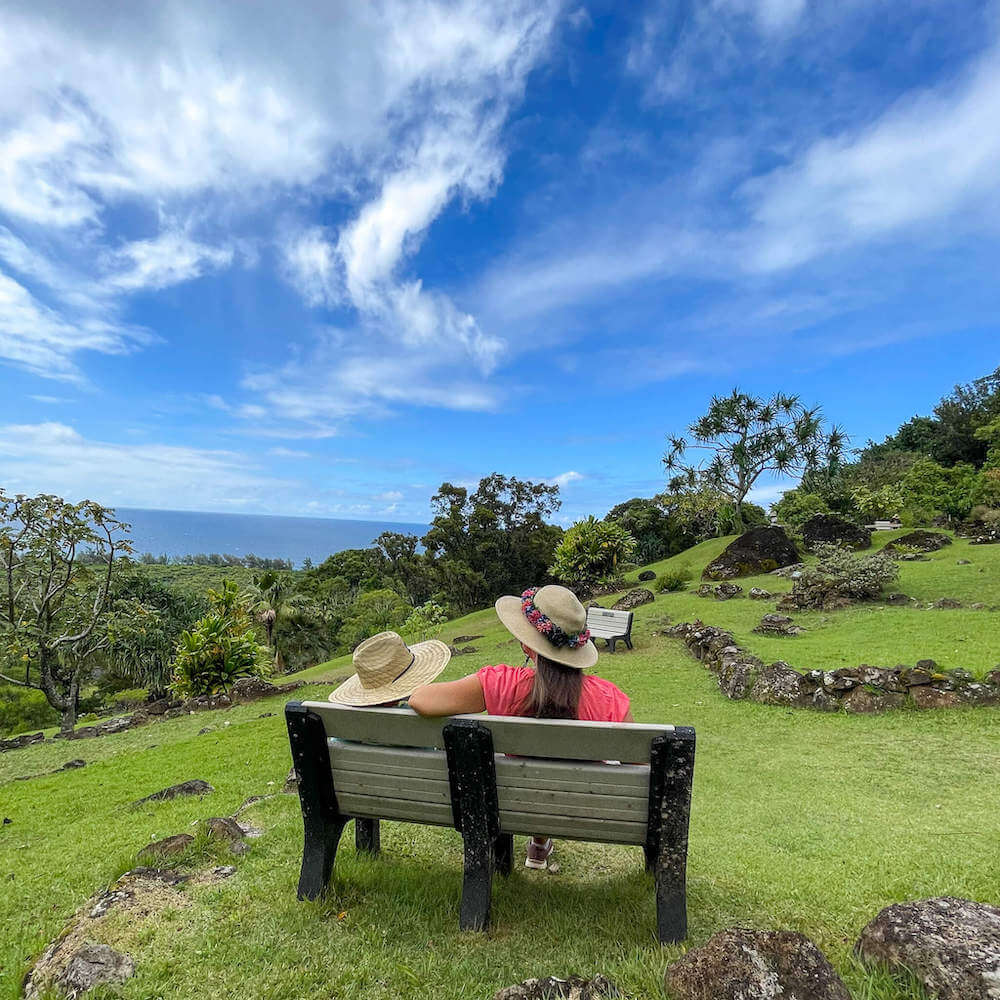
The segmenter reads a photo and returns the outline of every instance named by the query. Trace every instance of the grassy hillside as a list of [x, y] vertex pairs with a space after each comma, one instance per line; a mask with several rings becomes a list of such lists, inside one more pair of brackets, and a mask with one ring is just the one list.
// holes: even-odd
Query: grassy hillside
[[[146, 919], [113, 912], [99, 927], [101, 939], [134, 955], [138, 974], [119, 990], [124, 998], [310, 998], [481, 997], [530, 975], [606, 972], [630, 997], [661, 998], [663, 968], [681, 949], [655, 946], [652, 889], [637, 849], [560, 842], [558, 875], [517, 870], [509, 880], [496, 879], [493, 931], [486, 937], [457, 932], [461, 842], [455, 832], [386, 822], [381, 860], [357, 859], [348, 830], [327, 901], [305, 905], [294, 898], [302, 834], [297, 800], [278, 793], [290, 763], [279, 698], [218, 713], [201, 713], [98, 740], [40, 745], [0, 756], [0, 813], [13, 821], [0, 828], [0, 999], [15, 998], [26, 966], [83, 900], [131, 865], [136, 851], [151, 839], [187, 830], [201, 817], [229, 814], [250, 795], [272, 795], [244, 814], [265, 832], [226, 882], [183, 889], [185, 904]], [[946, 665], [989, 666], [987, 633], [997, 634], [997, 613], [884, 609], [799, 617], [811, 630], [795, 640], [764, 640], [748, 630], [768, 607], [745, 600], [714, 602], [685, 593], [664, 595], [636, 612], [636, 651], [601, 657], [597, 670], [629, 692], [638, 721], [693, 724], [699, 733], [689, 868], [691, 942], [732, 924], [792, 928], [810, 935], [827, 951], [859, 1000], [912, 1000], [913, 994], [855, 966], [849, 950], [859, 930], [884, 904], [946, 893], [998, 903], [1000, 815], [994, 796], [1000, 772], [1000, 709], [899, 712], [880, 717], [829, 715], [726, 701], [712, 677], [674, 641], [655, 634], [665, 622], [694, 618], [731, 628], [756, 652], [811, 667], [814, 654], [829, 661], [891, 663], [932, 655]], [[900, 589], [920, 597], [962, 596], [954, 560], [971, 558], [987, 602], [1000, 603], [999, 548], [954, 546], [927, 563], [904, 564]], [[518, 649], [490, 611], [467, 616], [440, 629], [442, 639], [474, 634], [477, 653], [453, 659], [444, 678], [458, 677], [487, 662], [519, 661]], [[188, 778], [204, 778], [217, 790], [203, 800], [178, 800], [131, 810], [128, 803], [159, 788]], [[313, 683], [301, 696], [321, 699], [350, 666], [343, 657], [298, 675]], [[726, 542], [714, 541], [676, 558], [699, 569]], [[58, 767], [73, 756], [87, 760], [86, 768], [17, 781]], [[767, 576], [769, 589], [788, 584]]]

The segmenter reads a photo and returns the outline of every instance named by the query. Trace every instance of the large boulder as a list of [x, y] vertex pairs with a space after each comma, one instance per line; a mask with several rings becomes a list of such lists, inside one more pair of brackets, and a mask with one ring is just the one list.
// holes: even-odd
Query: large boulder
[[884, 547], [884, 551], [893, 552], [903, 548], [911, 548], [921, 552], [934, 552], [952, 544], [952, 540], [949, 536], [936, 532], [919, 529], [908, 533], [895, 539]]
[[714, 560], [707, 566], [702, 575], [705, 580], [725, 580], [767, 573], [798, 562], [799, 556], [794, 544], [782, 527], [774, 525], [753, 528], [735, 540]]
[[669, 995], [678, 1000], [819, 1000], [850, 1000], [849, 992], [827, 959], [814, 943], [800, 933], [785, 931], [757, 931], [739, 928], [733, 928], [716, 933], [703, 946], [693, 949], [666, 970], [666, 983]]
[[801, 535], [806, 548], [812, 552], [818, 544], [826, 543], [847, 546], [856, 550], [871, 548], [871, 533], [869, 529], [857, 525], [834, 514], [816, 514], [804, 523], [801, 528]]
[[877, 962], [912, 971], [923, 984], [928, 993], [940, 1000], [1000, 1000], [1000, 907], [951, 897], [941, 897], [928, 900], [896, 904], [883, 909], [862, 931], [854, 950], [866, 961]]

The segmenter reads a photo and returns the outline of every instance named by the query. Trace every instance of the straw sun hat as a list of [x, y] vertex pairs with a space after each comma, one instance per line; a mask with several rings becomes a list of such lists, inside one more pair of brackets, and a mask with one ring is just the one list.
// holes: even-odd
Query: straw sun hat
[[526, 590], [521, 597], [505, 596], [498, 599], [495, 606], [499, 618], [512, 635], [528, 647], [555, 662], [580, 669], [591, 667], [598, 661], [598, 652], [586, 628], [586, 610], [573, 592], [559, 585], [550, 585]]
[[406, 698], [419, 686], [432, 681], [443, 671], [451, 656], [450, 648], [439, 640], [429, 640], [408, 646], [397, 633], [389, 631], [371, 636], [358, 645], [353, 654], [353, 663], [356, 673], [328, 696], [331, 702], [359, 707], [376, 705]]

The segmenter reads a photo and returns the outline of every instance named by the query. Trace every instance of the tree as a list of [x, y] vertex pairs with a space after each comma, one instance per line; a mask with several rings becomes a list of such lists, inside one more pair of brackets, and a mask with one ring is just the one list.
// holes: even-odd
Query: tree
[[385, 631], [398, 631], [403, 626], [413, 609], [399, 594], [389, 589], [380, 589], [363, 593], [356, 600], [350, 614], [341, 631], [341, 640], [346, 646], [346, 650], [352, 650], [367, 637]]
[[635, 557], [640, 564], [652, 563], [673, 553], [672, 544], [676, 531], [674, 523], [657, 499], [634, 498], [615, 506], [603, 519], [617, 523], [629, 533], [636, 541]]
[[[670, 447], [663, 460], [666, 469], [677, 474], [671, 482], [671, 488], [706, 486], [721, 493], [734, 504], [738, 530], [746, 526], [743, 508], [748, 494], [764, 474], [783, 476], [802, 473], [821, 464], [839, 461], [846, 443], [846, 435], [837, 426], [825, 431], [819, 407], [805, 408], [797, 396], [779, 393], [765, 400], [734, 390], [728, 397], [713, 397], [707, 413], [689, 427], [689, 437], [670, 437]], [[684, 461], [690, 450], [708, 451], [708, 461]]]
[[621, 574], [621, 564], [630, 559], [636, 548], [636, 541], [619, 523], [612, 521], [599, 521], [591, 515], [586, 520], [575, 523], [566, 533], [556, 550], [550, 573], [567, 585], [584, 588], [598, 583], [617, 579]]
[[263, 659], [268, 651], [258, 641], [248, 602], [233, 580], [225, 580], [220, 590], [209, 590], [208, 597], [211, 610], [190, 629], [182, 632], [178, 645], [171, 686], [180, 696], [189, 697], [227, 693], [238, 678], [263, 675]]
[[967, 516], [973, 505], [973, 492], [977, 478], [976, 470], [970, 464], [962, 463], [949, 467], [942, 466], [930, 459], [921, 459], [913, 465], [899, 484], [905, 508], [927, 514], [945, 514], [950, 517], [961, 518]]
[[275, 638], [277, 623], [286, 606], [286, 596], [291, 589], [292, 583], [291, 578], [285, 573], [279, 573], [270, 568], [259, 574], [255, 573], [252, 578], [250, 591], [254, 614], [264, 628], [267, 646], [271, 650], [275, 669], [281, 671], [281, 653]]
[[737, 518], [734, 504], [724, 495], [709, 487], [698, 489], [686, 489], [662, 494], [657, 498], [667, 512], [676, 533], [676, 539], [672, 545], [673, 553], [679, 552], [707, 539], [738, 533], [747, 527], [768, 522], [764, 509], [750, 502], [743, 502], [741, 519]]
[[481, 480], [476, 491], [470, 495], [465, 488], [444, 483], [432, 500], [433, 518], [430, 529], [422, 541], [431, 558], [439, 561], [438, 574], [440, 582], [447, 584], [447, 576], [460, 576], [464, 594], [450, 598], [463, 610], [485, 606], [503, 593], [520, 592], [528, 586], [543, 582], [562, 532], [559, 527], [546, 523], [545, 519], [560, 507], [558, 486], [521, 480], [495, 473]]
[[772, 506], [772, 511], [781, 523], [786, 524], [796, 529], [800, 528], [807, 521], [816, 514], [826, 514], [830, 512], [830, 508], [820, 495], [803, 491], [801, 488], [783, 493], [781, 499]]
[[107, 644], [106, 618], [111, 584], [118, 557], [132, 551], [127, 535], [129, 526], [115, 517], [113, 511], [89, 500], [73, 504], [51, 494], [11, 497], [0, 490], [0, 637], [4, 642], [3, 662], [23, 664], [23, 677], [0, 672], [0, 678], [8, 683], [43, 691], [50, 705], [60, 713], [63, 732], [75, 727], [81, 683], [95, 653]]
[[206, 602], [201, 597], [167, 585], [139, 570], [119, 575], [112, 588], [111, 605], [108, 626], [108, 644], [105, 655], [109, 668], [128, 681], [146, 688], [155, 696], [163, 696], [168, 686], [178, 643], [181, 633], [206, 612]]
[[386, 562], [388, 576], [397, 588], [407, 596], [411, 604], [415, 606], [428, 600], [434, 589], [435, 582], [432, 561], [416, 551], [419, 543], [417, 536], [389, 531], [385, 531], [375, 539], [375, 545], [382, 553]]

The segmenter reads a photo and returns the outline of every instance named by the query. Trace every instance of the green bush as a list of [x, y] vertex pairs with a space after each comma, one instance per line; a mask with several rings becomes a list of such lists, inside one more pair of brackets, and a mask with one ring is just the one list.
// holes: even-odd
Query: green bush
[[445, 610], [433, 600], [429, 600], [413, 610], [402, 626], [404, 631], [418, 641], [426, 640], [431, 632], [442, 625], [449, 619]]
[[655, 590], [660, 593], [680, 591], [686, 589], [688, 583], [693, 577], [693, 571], [688, 565], [664, 570], [657, 579], [655, 583]]
[[815, 547], [818, 562], [804, 566], [799, 577], [794, 581], [792, 592], [782, 599], [782, 604], [802, 609], [809, 608], [835, 609], [860, 600], [872, 600], [880, 596], [884, 588], [898, 578], [898, 567], [891, 553], [880, 551], [862, 556], [843, 546], [828, 544], [820, 544]]
[[51, 727], [59, 723], [59, 713], [50, 706], [45, 696], [41, 691], [12, 685], [1, 684], [0, 689], [0, 737]]
[[604, 580], [616, 578], [622, 574], [622, 567], [634, 554], [636, 547], [635, 538], [615, 521], [599, 521], [591, 515], [587, 520], [576, 523], [567, 531], [555, 552], [555, 560], [550, 570], [551, 575], [569, 586], [589, 586]]
[[805, 492], [796, 489], [784, 493], [779, 501], [772, 506], [772, 511], [780, 522], [795, 529], [799, 529], [808, 520], [815, 515], [830, 513], [830, 508], [824, 499], [815, 493]]
[[353, 650], [360, 642], [374, 634], [385, 631], [397, 631], [403, 628], [413, 609], [406, 600], [393, 590], [385, 588], [366, 592], [359, 596], [352, 607], [350, 615], [345, 622], [340, 633], [340, 639], [346, 646], [345, 651]]
[[180, 697], [193, 697], [227, 692], [240, 677], [263, 676], [268, 650], [259, 643], [246, 601], [233, 581], [225, 580], [220, 591], [209, 591], [209, 600], [213, 610], [191, 629], [183, 631], [179, 640], [171, 687]]
[[143, 688], [132, 688], [118, 691], [111, 695], [107, 700], [108, 706], [117, 710], [138, 705], [147, 700], [149, 693], [147, 689]]

